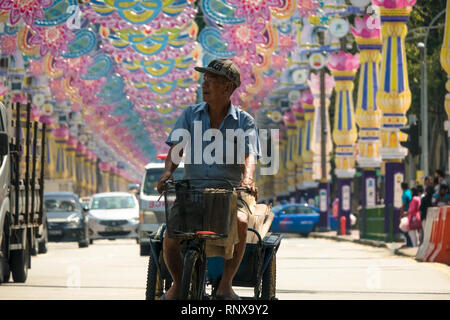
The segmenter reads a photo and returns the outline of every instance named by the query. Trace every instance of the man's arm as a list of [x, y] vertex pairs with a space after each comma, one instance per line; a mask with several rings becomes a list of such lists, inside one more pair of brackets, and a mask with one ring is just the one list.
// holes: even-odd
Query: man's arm
[[244, 164], [242, 166], [243, 177], [239, 185], [241, 187], [245, 187], [249, 189], [254, 197], [257, 198], [257, 193], [258, 191], [254, 183], [254, 176], [256, 167], [256, 163], [255, 158], [253, 154], [249, 154], [247, 155], [246, 155]]
[[[173, 179], [172, 175], [174, 171], [175, 171], [179, 164], [178, 162], [177, 164], [172, 161], [172, 149], [177, 145], [173, 145], [170, 149], [165, 160], [165, 168], [163, 173], [157, 184], [157, 190], [160, 194], [162, 193], [164, 189], [164, 184], [166, 180]], [[179, 155], [180, 159], [181, 158], [183, 154], [183, 150], [181, 148]]]

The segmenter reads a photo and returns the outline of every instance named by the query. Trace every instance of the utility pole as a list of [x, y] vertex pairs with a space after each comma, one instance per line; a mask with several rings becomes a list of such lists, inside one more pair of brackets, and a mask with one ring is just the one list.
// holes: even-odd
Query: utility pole
[[[326, 91], [325, 84], [325, 65], [320, 71], [320, 107], [321, 133], [321, 182], [327, 182], [327, 174], [326, 151], [326, 146], [327, 130], [330, 130], [326, 126], [326, 113], [325, 115], [326, 110], [325, 89]], [[324, 32], [322, 29], [318, 34], [320, 47], [324, 46]]]

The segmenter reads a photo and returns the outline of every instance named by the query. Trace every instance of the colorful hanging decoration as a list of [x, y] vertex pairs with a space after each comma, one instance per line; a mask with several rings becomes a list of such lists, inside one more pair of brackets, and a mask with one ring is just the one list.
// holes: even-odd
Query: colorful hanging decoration
[[36, 18], [40, 19], [45, 18], [43, 8], [50, 7], [52, 3], [52, 0], [26, 0], [28, 1], [20, 0], [0, 0], [0, 10], [4, 10], [9, 11], [9, 21], [11, 25], [15, 25], [22, 18], [27, 25], [32, 26]]
[[264, 21], [269, 21], [271, 17], [271, 13], [270, 8], [275, 7], [279, 7], [283, 4], [281, 0], [261, 0], [257, 1], [253, 0], [227, 0], [227, 2], [236, 7], [235, 12], [236, 17], [245, 17], [247, 24], [251, 24], [255, 23], [258, 19], [262, 19]]
[[41, 27], [34, 27], [33, 29], [34, 35], [30, 39], [30, 44], [35, 45], [39, 45], [40, 49], [39, 53], [43, 58], [49, 51], [54, 57], [58, 57], [62, 51], [69, 51], [69, 42], [73, 41], [75, 40], [75, 36], [71, 30], [65, 25], [59, 25], [61, 26]]

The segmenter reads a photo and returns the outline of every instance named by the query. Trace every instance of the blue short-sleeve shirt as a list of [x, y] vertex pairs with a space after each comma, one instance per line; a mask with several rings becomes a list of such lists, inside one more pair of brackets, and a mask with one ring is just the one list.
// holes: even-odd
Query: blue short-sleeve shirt
[[225, 179], [231, 182], [234, 186], [238, 185], [242, 177], [242, 170], [241, 166], [244, 162], [245, 155], [252, 154], [256, 160], [261, 157], [260, 144], [255, 121], [251, 115], [231, 104], [227, 114], [218, 129], [211, 129], [207, 103], [203, 102], [189, 107], [182, 113], [168, 137], [166, 143], [171, 146], [181, 143], [180, 148], [184, 145], [185, 163], [185, 174], [184, 179], [208, 179], [204, 181], [193, 181], [197, 187], [216, 187], [225, 186], [223, 182], [214, 179]]

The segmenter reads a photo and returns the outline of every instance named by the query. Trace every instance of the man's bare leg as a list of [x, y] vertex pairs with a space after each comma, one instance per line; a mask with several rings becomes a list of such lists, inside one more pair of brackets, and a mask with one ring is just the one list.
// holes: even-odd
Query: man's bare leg
[[233, 258], [228, 260], [224, 260], [224, 268], [222, 276], [221, 281], [217, 290], [216, 295], [219, 296], [236, 296], [232, 288], [232, 281], [239, 267], [243, 257], [245, 249], [246, 243], [248, 223], [248, 218], [246, 214], [238, 210], [238, 214], [237, 218], [238, 224], [237, 228], [239, 243], [236, 244], [234, 248]]
[[172, 285], [165, 295], [167, 300], [174, 299], [178, 299], [180, 292], [180, 285], [182, 276], [183, 268], [183, 259], [181, 253], [181, 246], [179, 240], [175, 239], [169, 238], [165, 235], [163, 243], [163, 255], [165, 263], [172, 277], [173, 282]]

